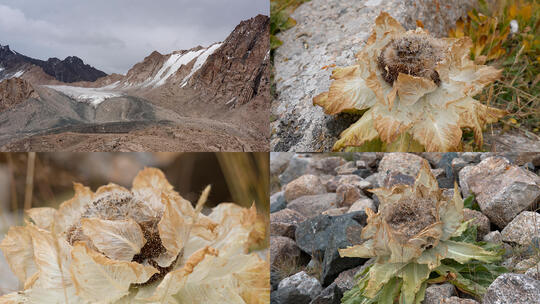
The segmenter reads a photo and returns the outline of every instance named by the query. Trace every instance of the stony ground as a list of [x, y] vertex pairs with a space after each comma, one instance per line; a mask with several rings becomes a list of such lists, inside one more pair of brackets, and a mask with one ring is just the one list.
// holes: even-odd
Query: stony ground
[[270, 223], [272, 304], [328, 304], [339, 303], [343, 293], [353, 287], [355, 274], [372, 261], [359, 258], [340, 258], [337, 249], [360, 243], [360, 232], [366, 223], [365, 207], [377, 211], [379, 199], [366, 190], [378, 187], [388, 187], [399, 183], [412, 184], [423, 160], [428, 160], [441, 188], [445, 191], [452, 191], [456, 180], [464, 198], [473, 193], [480, 210], [464, 209], [465, 220], [473, 219], [478, 228], [478, 239], [502, 244], [506, 250], [502, 262], [511, 272], [499, 277], [492, 283], [483, 299], [471, 299], [454, 288], [452, 284], [429, 285], [423, 304], [446, 303], [474, 304], [480, 301], [484, 304], [507, 303], [523, 304], [540, 303], [540, 247], [540, 219], [538, 203], [540, 199], [540, 153], [424, 153], [418, 154], [394, 153], [295, 154], [291, 153], [271, 153], [271, 186], [272, 190]]

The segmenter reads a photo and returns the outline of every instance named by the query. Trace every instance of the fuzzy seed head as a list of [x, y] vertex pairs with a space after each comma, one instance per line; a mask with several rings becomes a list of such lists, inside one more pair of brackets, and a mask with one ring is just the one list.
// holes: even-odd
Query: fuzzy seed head
[[391, 40], [382, 50], [377, 60], [377, 64], [385, 81], [392, 85], [400, 73], [427, 78], [432, 80], [438, 85], [440, 85], [439, 73], [435, 70], [437, 63], [441, 61], [443, 53], [442, 49], [434, 39], [424, 34], [419, 34], [411, 33]]

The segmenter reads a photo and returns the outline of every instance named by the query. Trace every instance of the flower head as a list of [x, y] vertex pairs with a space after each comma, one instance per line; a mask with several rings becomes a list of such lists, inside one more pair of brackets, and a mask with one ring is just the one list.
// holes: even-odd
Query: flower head
[[[406, 149], [413, 141], [427, 151], [451, 151], [460, 149], [462, 128], [468, 128], [474, 131], [476, 144], [481, 146], [483, 141], [482, 130], [485, 125], [493, 122], [505, 115], [505, 111], [485, 106], [472, 97], [481, 92], [482, 88], [500, 77], [501, 71], [489, 66], [476, 65], [468, 58], [471, 41], [468, 37], [456, 39], [438, 39], [431, 37], [423, 28], [407, 31], [395, 20], [383, 11], [376, 20], [374, 30], [363, 50], [357, 54], [357, 65], [334, 69], [332, 76], [334, 80], [329, 90], [315, 97], [314, 104], [323, 107], [326, 114], [366, 111], [360, 119], [342, 133], [340, 139], [334, 146], [334, 150], [340, 150], [347, 147], [359, 147], [373, 140], [380, 139], [387, 150]], [[403, 141], [410, 141], [406, 146]]]
[[94, 193], [90, 189], [79, 184], [74, 184], [75, 196], [61, 205], [58, 210], [51, 208], [35, 208], [27, 211], [31, 220], [24, 227], [12, 227], [0, 245], [12, 270], [24, 285], [24, 291], [0, 298], [18, 303], [115, 303], [119, 302], [134, 303], [269, 303], [267, 264], [255, 254], [248, 253], [248, 247], [255, 242], [259, 242], [264, 233], [260, 231], [259, 218], [254, 207], [247, 209], [228, 203], [220, 204], [207, 216], [199, 213], [211, 188], [205, 189], [196, 207], [176, 193], [160, 170], [148, 168], [140, 172], [134, 180], [131, 190], [112, 184], [101, 187]]
[[496, 253], [491, 252], [473, 244], [451, 240], [451, 237], [459, 236], [467, 226], [462, 224], [463, 216], [463, 203], [456, 184], [453, 197], [445, 197], [438, 187], [437, 181], [432, 174], [427, 161], [424, 161], [413, 186], [397, 185], [391, 188], [382, 188], [371, 190], [380, 200], [379, 212], [375, 213], [369, 208], [365, 209], [368, 216], [367, 225], [363, 228], [361, 236], [365, 241], [361, 244], [338, 250], [342, 257], [376, 257], [375, 263], [370, 269], [368, 274], [365, 278], [364, 295], [370, 298], [375, 297], [382, 287], [394, 277], [400, 278], [403, 284], [401, 290], [404, 299], [403, 303], [410, 303], [419, 298], [418, 294], [431, 272], [435, 270], [440, 266], [443, 259], [453, 259], [461, 264], [474, 259], [486, 262], [492, 262], [499, 259]]

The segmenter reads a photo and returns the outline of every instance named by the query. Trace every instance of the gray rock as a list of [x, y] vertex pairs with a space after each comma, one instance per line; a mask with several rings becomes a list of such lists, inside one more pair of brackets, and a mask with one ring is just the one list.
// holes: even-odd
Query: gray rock
[[460, 158], [464, 160], [465, 162], [470, 163], [479, 163], [480, 161], [480, 157], [482, 153], [476, 152], [465, 152], [460, 154]]
[[310, 164], [310, 171], [315, 173], [332, 175], [336, 175], [336, 168], [346, 163], [346, 161], [341, 157], [335, 156], [337, 157], [326, 157], [319, 159], [313, 160]]
[[477, 301], [472, 299], [460, 298], [456, 296], [451, 296], [453, 297], [446, 298], [442, 300], [441, 300], [440, 304], [478, 304], [478, 302]]
[[301, 154], [294, 154], [291, 158], [287, 167], [287, 168], [283, 173], [279, 175], [279, 181], [282, 186], [286, 185], [293, 180], [307, 173], [308, 169], [311, 159]]
[[384, 153], [378, 152], [355, 152], [357, 153], [353, 153], [353, 160], [359, 161], [363, 161], [368, 167], [372, 168], [376, 167], [377, 164], [379, 160], [383, 157]]
[[298, 224], [302, 222], [307, 219], [303, 215], [296, 211], [287, 208], [274, 213], [270, 214], [270, 234], [276, 236], [284, 236], [289, 238], [294, 239], [295, 235], [295, 231]]
[[502, 243], [502, 236], [500, 232], [496, 230], [497, 231], [492, 231], [487, 234], [483, 237], [483, 241], [495, 243], [497, 244]]
[[292, 153], [281, 153], [271, 152], [270, 155], [270, 174], [273, 175], [278, 175], [282, 173], [286, 169], [289, 164], [290, 161], [294, 154]]
[[439, 304], [443, 299], [448, 298], [457, 294], [456, 289], [453, 284], [447, 283], [442, 284], [437, 284], [429, 285], [426, 289], [424, 300], [423, 299], [422, 304]]
[[527, 275], [532, 278], [538, 280], [540, 280], [540, 262], [535, 265], [529, 268], [525, 273], [525, 275]]
[[540, 281], [534, 279], [522, 274], [507, 273], [500, 276], [492, 282], [483, 298], [483, 304], [540, 304]]
[[342, 198], [342, 200], [340, 204], [340, 207], [349, 207], [354, 203], [359, 200], [367, 197], [359, 187], [353, 184], [352, 184], [346, 183], [348, 184], [340, 184], [336, 190], [336, 194], [340, 195]]
[[341, 303], [341, 299], [343, 295], [338, 287], [336, 283], [332, 283], [321, 292], [314, 300], [309, 303], [312, 304], [339, 304]]
[[523, 245], [530, 245], [534, 237], [540, 237], [540, 216], [537, 212], [527, 211], [523, 211], [517, 216], [503, 229], [501, 233], [503, 241]]
[[487, 216], [478, 211], [466, 208], [465, 207], [463, 211], [464, 217], [464, 221], [467, 221], [473, 219], [473, 220], [472, 224], [477, 225], [477, 237], [478, 239], [482, 239], [486, 234], [490, 232], [490, 222]]
[[355, 162], [351, 161], [350, 161], [336, 168], [335, 167], [336, 174], [341, 175], [348, 175], [352, 174], [358, 169]]
[[338, 179], [338, 186], [341, 184], [350, 184], [354, 185], [363, 190], [370, 189], [373, 187], [372, 183], [368, 181], [357, 175], [344, 175], [337, 177]]
[[[415, 179], [423, 162], [426, 160], [421, 157], [410, 153], [386, 153], [380, 162], [378, 168], [379, 174], [378, 179], [378, 184], [383, 187], [387, 187], [389, 185], [400, 183], [408, 184]], [[397, 182], [392, 182], [391, 179], [397, 180]], [[391, 177], [393, 172], [395, 174]]]
[[285, 208], [286, 208], [287, 203], [285, 199], [284, 192], [280, 191], [275, 193], [270, 197], [270, 212], [273, 213], [281, 210]]
[[316, 259], [322, 259], [322, 268], [321, 281], [324, 286], [330, 284], [341, 271], [354, 267], [362, 263], [366, 259], [356, 258], [341, 258], [337, 249], [361, 243], [360, 234], [362, 229], [365, 224], [366, 217], [364, 212], [358, 212], [340, 216], [330, 217], [332, 216], [321, 215], [305, 221], [298, 225], [296, 232], [296, 239], [299, 247]]
[[340, 208], [335, 208], [327, 210], [321, 213], [324, 215], [335, 216], [337, 216], [341, 215], [346, 214], [349, 208], [347, 207], [342, 207]]
[[460, 171], [459, 180], [463, 197], [467, 197], [470, 193], [474, 194], [479, 205], [482, 211], [491, 221], [499, 227], [504, 228], [518, 213], [531, 207], [540, 199], [540, 177], [533, 173], [511, 164], [505, 158], [497, 157], [491, 157], [485, 159], [476, 166], [467, 166]]
[[363, 271], [367, 267], [373, 264], [376, 258], [371, 258], [362, 265], [345, 271], [341, 272], [338, 276], [334, 281], [337, 285], [341, 292], [344, 293], [349, 290], [353, 288], [356, 282], [355, 276]]
[[420, 156], [428, 161], [432, 167], [438, 167], [438, 165], [441, 159], [442, 159], [443, 153], [437, 152], [423, 152], [419, 154], [421, 155]]
[[334, 193], [325, 193], [327, 194], [304, 196], [300, 197], [289, 203], [287, 207], [298, 212], [307, 218], [311, 218], [320, 214], [325, 211], [330, 209], [337, 208], [341, 202], [342, 197]]
[[313, 106], [312, 97], [329, 89], [331, 70], [321, 68], [333, 64], [340, 66], [351, 65], [355, 63], [354, 55], [361, 50], [370, 34], [375, 20], [381, 11], [386, 11], [409, 29], [415, 28], [417, 18], [423, 22], [427, 30], [442, 37], [446, 35], [446, 31], [454, 26], [459, 16], [466, 16], [466, 12], [471, 9], [474, 0], [456, 0], [448, 6], [435, 0], [393, 0], [371, 1], [313, 0], [299, 6], [291, 16], [297, 21], [297, 25], [278, 35], [284, 44], [275, 51], [275, 82], [277, 97], [272, 104], [272, 113], [277, 119], [271, 123], [272, 133], [271, 143], [272, 151], [330, 151], [341, 131], [357, 120], [358, 116], [347, 114], [336, 117], [324, 114], [321, 108]]
[[278, 285], [281, 280], [281, 278], [278, 272], [274, 271], [271, 268], [270, 273], [271, 290], [273, 291], [277, 289]]
[[447, 177], [449, 178], [453, 178], [452, 163], [453, 159], [457, 158], [458, 154], [455, 152], [449, 152], [447, 153], [443, 153], [443, 155], [437, 166], [439, 168], [443, 169], [445, 172]]
[[369, 208], [375, 212], [377, 212], [377, 209], [372, 199], [368, 198], [362, 198], [353, 203], [347, 212], [350, 213], [360, 211], [365, 211], [366, 208]]
[[537, 261], [538, 262], [536, 257], [532, 257], [518, 262], [514, 267], [513, 271], [519, 273], [524, 273], [532, 267], [536, 265]]
[[334, 244], [358, 244], [362, 242], [360, 238], [361, 229], [365, 225], [366, 217], [365, 212], [358, 212], [335, 217], [324, 215], [320, 215], [300, 223], [297, 227], [295, 236], [297, 244], [303, 251], [309, 254], [313, 257], [319, 259], [323, 258], [327, 247], [333, 239]]
[[322, 185], [321, 181], [318, 176], [307, 174], [299, 177], [287, 184], [284, 191], [286, 201], [290, 203], [297, 198], [304, 196], [322, 194], [326, 193], [326, 188]]
[[469, 162], [468, 162], [463, 159], [458, 157], [453, 159], [451, 164], [452, 172], [453, 177], [456, 177], [456, 180], [459, 175], [459, 173], [464, 167], [469, 165]]
[[379, 174], [377, 173], [375, 173], [369, 176], [364, 179], [365, 181], [370, 183], [371, 185], [370, 189], [371, 188], [376, 188], [380, 187], [380, 185], [378, 181], [379, 179]]
[[322, 286], [316, 278], [310, 276], [303, 271], [284, 279], [279, 283], [278, 288], [275, 294], [276, 303], [283, 304], [293, 303], [296, 304], [308, 304], [320, 294], [322, 290]]
[[292, 239], [286, 237], [278, 236], [270, 236], [270, 263], [271, 269], [277, 270], [284, 265], [291, 265], [297, 261], [300, 257], [300, 250], [296, 244]]

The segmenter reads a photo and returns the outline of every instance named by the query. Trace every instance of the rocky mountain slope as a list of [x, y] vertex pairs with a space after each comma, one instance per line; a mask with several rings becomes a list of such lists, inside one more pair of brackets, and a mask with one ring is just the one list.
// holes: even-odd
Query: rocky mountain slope
[[39, 67], [46, 74], [61, 82], [70, 83], [81, 81], [94, 81], [102, 77], [107, 76], [107, 74], [85, 63], [79, 58], [75, 56], [70, 56], [62, 60], [55, 58], [50, 58], [46, 61], [32, 58], [21, 54], [10, 49], [8, 45], [4, 46], [0, 45], [0, 79], [15, 77], [20, 77], [35, 67]]
[[[126, 75], [112, 74], [93, 81], [62, 82], [47, 74], [45, 69], [25, 62], [14, 68], [4, 69], [0, 77], [21, 78], [32, 83], [40, 97], [28, 104], [14, 107], [8, 116], [0, 111], [0, 150], [54, 149], [55, 145], [61, 149], [71, 149], [55, 139], [79, 133], [94, 134], [99, 138], [109, 138], [113, 141], [122, 137], [124, 142], [139, 141], [139, 147], [147, 144], [144, 140], [155, 140], [145, 136], [146, 132], [157, 133], [152, 123], [158, 125], [164, 122], [172, 126], [183, 126], [155, 136], [170, 137], [174, 150], [190, 150], [188, 143], [197, 143], [195, 150], [267, 151], [269, 135], [268, 122], [270, 104], [269, 81], [269, 20], [267, 16], [260, 15], [240, 23], [225, 41], [216, 43], [206, 47], [199, 46], [166, 54], [155, 51], [131, 68]], [[125, 111], [124, 105], [134, 104], [144, 104], [147, 109], [158, 109], [167, 115], [144, 116], [143, 122]], [[118, 146], [103, 144], [86, 136], [88, 142], [78, 144], [78, 151], [94, 151], [109, 146]], [[96, 113], [114, 112], [108, 121], [101, 121]], [[14, 58], [19, 54], [4, 47], [4, 57]], [[124, 149], [137, 149], [128, 144]], [[65, 61], [80, 62], [75, 58]], [[12, 73], [17, 67], [21, 72]], [[99, 125], [104, 131], [97, 132]], [[138, 141], [137, 136], [147, 139]], [[186, 133], [179, 137], [172, 135]], [[159, 150], [159, 146], [149, 148]]]
[[7, 79], [0, 82], [0, 112], [9, 109], [18, 104], [30, 98], [38, 98], [39, 96], [34, 90], [33, 86], [28, 82], [24, 80], [17, 78]]

